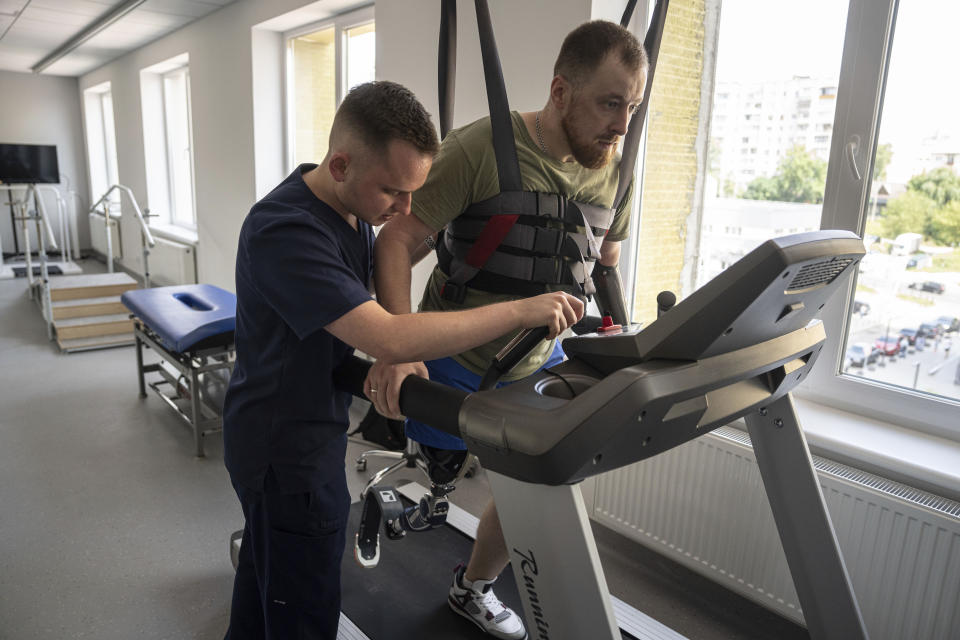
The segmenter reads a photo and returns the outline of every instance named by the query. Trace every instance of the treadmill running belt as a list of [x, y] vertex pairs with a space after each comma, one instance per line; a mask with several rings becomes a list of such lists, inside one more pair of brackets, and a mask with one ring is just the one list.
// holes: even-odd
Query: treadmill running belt
[[[351, 504], [345, 554], [342, 563], [342, 612], [372, 640], [421, 640], [432, 638], [447, 640], [491, 640], [475, 624], [453, 612], [446, 601], [456, 565], [467, 562], [472, 546], [472, 539], [449, 526], [422, 533], [408, 533], [403, 540], [391, 541], [381, 532], [380, 562], [375, 569], [363, 569], [353, 558], [353, 537], [359, 524], [362, 503]], [[497, 597], [515, 611], [522, 611], [522, 603], [509, 565], [493, 586]], [[621, 631], [625, 639], [632, 637]]]

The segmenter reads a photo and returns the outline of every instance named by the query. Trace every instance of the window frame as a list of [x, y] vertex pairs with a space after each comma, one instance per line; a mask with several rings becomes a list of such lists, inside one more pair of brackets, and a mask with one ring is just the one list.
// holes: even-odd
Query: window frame
[[[172, 226], [187, 229], [195, 232], [197, 228], [197, 217], [195, 191], [195, 181], [193, 151], [192, 110], [190, 84], [189, 64], [184, 64], [168, 70], [159, 74], [164, 145], [168, 199], [168, 218], [165, 222]], [[168, 122], [167, 79], [175, 76], [183, 76], [185, 91], [185, 101], [188, 172], [190, 177], [189, 196], [191, 204], [191, 220], [187, 221], [180, 218], [177, 213], [177, 189], [174, 176], [175, 172], [172, 144]]]
[[[820, 229], [845, 229], [863, 237], [866, 222], [875, 150], [877, 146], [888, 65], [893, 41], [898, 0], [850, 0], [833, 135]], [[827, 329], [825, 346], [806, 384], [798, 388], [797, 395], [830, 406], [892, 423], [927, 434], [960, 442], [960, 424], [950, 426], [949, 415], [960, 415], [960, 401], [841, 373], [845, 340], [851, 319], [856, 277], [853, 277], [842, 295], [838, 295], [824, 308], [822, 319]], [[862, 179], [857, 179], [850, 158], [855, 160]]]
[[[87, 138], [86, 142], [87, 160], [91, 169], [95, 163], [103, 174], [105, 185], [101, 190], [97, 191], [94, 178], [94, 172], [90, 169], [90, 203], [96, 202], [114, 184], [119, 183], [119, 165], [117, 155], [116, 134], [111, 83], [108, 81], [83, 90], [84, 120]], [[109, 200], [113, 203], [119, 203], [120, 198], [119, 193], [114, 193]], [[108, 121], [106, 109], [109, 105], [111, 116]]]
[[299, 26], [282, 33], [284, 56], [283, 73], [284, 155], [287, 175], [294, 170], [295, 133], [295, 104], [291, 97], [295, 95], [293, 66], [294, 62], [291, 41], [298, 37], [333, 27], [335, 50], [334, 62], [337, 75], [335, 82], [335, 107], [339, 107], [346, 92], [347, 59], [345, 55], [347, 31], [351, 29], [375, 22], [374, 4], [370, 4], [360, 8]]
[[[105, 173], [107, 180], [107, 190], [113, 185], [119, 183], [119, 163], [117, 155], [115, 120], [115, 114], [113, 106], [112, 88], [108, 84], [107, 89], [99, 94], [99, 102], [104, 144], [104, 153]], [[119, 194], [116, 194], [116, 200], [119, 201]], [[108, 109], [110, 114], [107, 118]]]

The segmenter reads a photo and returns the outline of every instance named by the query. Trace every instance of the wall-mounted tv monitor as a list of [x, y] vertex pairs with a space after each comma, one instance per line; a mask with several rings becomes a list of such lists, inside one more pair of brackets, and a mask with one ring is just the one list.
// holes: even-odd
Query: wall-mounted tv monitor
[[0, 182], [8, 184], [56, 183], [60, 183], [56, 145], [6, 144], [0, 143]]

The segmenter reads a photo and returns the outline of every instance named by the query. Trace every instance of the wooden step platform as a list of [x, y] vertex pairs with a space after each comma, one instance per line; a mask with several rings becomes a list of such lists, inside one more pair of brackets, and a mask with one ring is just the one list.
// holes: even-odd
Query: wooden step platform
[[123, 292], [138, 288], [138, 282], [126, 273], [110, 273], [51, 277], [49, 283], [54, 327], [58, 344], [63, 351], [78, 351], [134, 344], [133, 325], [128, 311], [119, 300]]
[[57, 335], [60, 339], [67, 339], [80, 338], [111, 334], [123, 333], [128, 331], [132, 332], [133, 325], [128, 313], [68, 318], [54, 323]]
[[90, 274], [67, 276], [56, 276], [49, 279], [50, 296], [52, 301], [57, 301], [112, 296], [118, 296], [126, 291], [138, 288], [137, 280], [124, 273], [118, 273]]
[[126, 346], [132, 346], [135, 342], [134, 338], [132, 333], [122, 333], [118, 334], [112, 334], [82, 338], [78, 338], [63, 340], [58, 337], [57, 341], [61, 351], [70, 352]]
[[88, 298], [71, 299], [52, 302], [53, 316], [54, 320], [90, 316], [129, 313], [122, 303], [119, 295]]

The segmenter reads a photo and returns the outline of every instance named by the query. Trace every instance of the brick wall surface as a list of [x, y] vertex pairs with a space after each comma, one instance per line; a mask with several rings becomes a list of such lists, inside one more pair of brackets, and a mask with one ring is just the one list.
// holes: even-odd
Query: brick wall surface
[[660, 291], [669, 290], [679, 293], [681, 273], [684, 262], [688, 219], [694, 207], [698, 159], [695, 145], [700, 125], [701, 93], [701, 80], [703, 72], [705, 0], [671, 0], [667, 17], [649, 106], [646, 150], [639, 224], [633, 226], [640, 231], [633, 319], [647, 324], [656, 318], [656, 296]]

